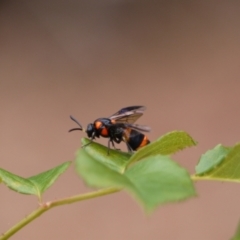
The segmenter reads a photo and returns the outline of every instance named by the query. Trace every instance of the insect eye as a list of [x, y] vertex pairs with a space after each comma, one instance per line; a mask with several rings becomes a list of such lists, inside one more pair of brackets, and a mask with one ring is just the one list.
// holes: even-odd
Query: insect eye
[[92, 123], [88, 124], [86, 132], [89, 138], [92, 137], [94, 131], [94, 127]]

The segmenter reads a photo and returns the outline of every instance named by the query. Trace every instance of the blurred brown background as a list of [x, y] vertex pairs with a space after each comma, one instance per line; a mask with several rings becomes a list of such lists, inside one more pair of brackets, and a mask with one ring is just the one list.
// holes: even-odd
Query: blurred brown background
[[[146, 113], [137, 123], [150, 125], [153, 130], [148, 137], [153, 140], [170, 130], [185, 130], [199, 142], [198, 146], [175, 155], [175, 159], [192, 173], [200, 155], [217, 144], [233, 145], [240, 140], [240, 113], [239, 109], [240, 96], [239, 92], [240, 82], [240, 1], [157, 1], [126, 1], [122, 0], [84, 1], [0, 1], [0, 156], [1, 162], [0, 167], [24, 177], [34, 175], [74, 158], [74, 153], [80, 145], [80, 138], [85, 135], [80, 132], [68, 133], [67, 131], [76, 125], [68, 118], [71, 113], [85, 126], [98, 117], [108, 116], [120, 109], [129, 105], [140, 104], [147, 106]], [[240, 189], [238, 184], [209, 182], [198, 182], [196, 185], [199, 197], [181, 203], [162, 206], [151, 216], [146, 216], [137, 204], [124, 192], [66, 206], [56, 208], [46, 213], [13, 236], [12, 239], [105, 239], [109, 240], [136, 239], [221, 240], [230, 239], [234, 232], [240, 216]], [[0, 233], [4, 232], [37, 207], [37, 197], [21, 195], [9, 190], [2, 184], [0, 188]], [[89, 191], [71, 167], [44, 196], [44, 200], [51, 200]], [[98, 141], [106, 144], [105, 139]]]

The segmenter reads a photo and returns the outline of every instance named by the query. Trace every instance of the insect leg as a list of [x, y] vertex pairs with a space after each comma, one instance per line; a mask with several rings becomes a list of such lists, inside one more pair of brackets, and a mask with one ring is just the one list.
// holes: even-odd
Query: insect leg
[[90, 142], [82, 146], [82, 148], [87, 146], [92, 143], [95, 137], [95, 132], [94, 132], [90, 140]]
[[123, 141], [126, 143], [127, 147], [129, 153], [133, 153], [133, 151], [131, 147], [127, 141]]
[[110, 143], [111, 142], [113, 147], [114, 147], [115, 150], [115, 147], [112, 139], [110, 138], [108, 142], [108, 148], [107, 155], [109, 155]]

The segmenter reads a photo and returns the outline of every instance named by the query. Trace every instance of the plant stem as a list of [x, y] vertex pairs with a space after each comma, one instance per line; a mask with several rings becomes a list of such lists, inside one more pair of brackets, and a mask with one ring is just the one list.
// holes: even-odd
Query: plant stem
[[205, 180], [209, 181], [213, 181], [228, 182], [234, 182], [238, 183], [240, 182], [239, 179], [233, 179], [221, 178], [217, 178], [209, 176], [202, 176], [192, 175], [191, 178], [193, 181], [200, 181], [204, 180], [207, 181]]
[[77, 195], [70, 197], [53, 201], [51, 201], [41, 204], [38, 209], [37, 209], [23, 219], [3, 234], [0, 236], [0, 240], [6, 240], [26, 225], [47, 211], [54, 207], [62, 205], [69, 204], [76, 202], [93, 198], [102, 196], [120, 191], [122, 189], [116, 188], [105, 188], [107, 189], [102, 189], [97, 191], [79, 195]]

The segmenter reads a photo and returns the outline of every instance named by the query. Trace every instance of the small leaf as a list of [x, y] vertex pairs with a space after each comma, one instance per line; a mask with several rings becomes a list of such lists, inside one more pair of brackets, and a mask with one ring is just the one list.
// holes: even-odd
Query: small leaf
[[[77, 171], [88, 185], [92, 187], [96, 187], [100, 188], [105, 187], [116, 187], [121, 188], [127, 185], [131, 185], [131, 184], [122, 174], [117, 171], [112, 169], [108, 163], [103, 162], [97, 158], [95, 159], [87, 153], [86, 148], [82, 149], [81, 149], [77, 152], [76, 165], [76, 169]], [[89, 148], [93, 148], [96, 146], [91, 144], [87, 147]], [[114, 161], [114, 159], [111, 160]]]
[[66, 171], [69, 166], [70, 166], [71, 162], [66, 162], [62, 164], [45, 172], [39, 174], [31, 177], [27, 179], [29, 180], [35, 185], [39, 192], [40, 193], [39, 196], [53, 184], [62, 173]]
[[182, 150], [187, 147], [195, 146], [197, 144], [192, 138], [190, 135], [183, 131], [174, 131], [164, 135], [155, 141], [144, 147], [138, 150], [130, 159], [128, 163], [128, 166], [134, 162], [138, 161], [150, 155], [155, 155], [159, 154], [164, 155], [168, 155], [173, 154], [180, 150]]
[[240, 223], [238, 223], [238, 224], [235, 235], [230, 239], [232, 240], [240, 240]]
[[[173, 161], [167, 156], [162, 156], [158, 155], [149, 157], [139, 162], [122, 174], [117, 171], [110, 168], [108, 163], [106, 164], [98, 158], [95, 159], [87, 153], [86, 148], [78, 150], [76, 161], [76, 169], [77, 171], [89, 186], [101, 188], [106, 187], [124, 188], [126, 190], [139, 201], [140, 201], [146, 210], [151, 210], [163, 203], [178, 201], [188, 198], [195, 195], [195, 193], [193, 185], [189, 175], [185, 169], [178, 166], [178, 164]], [[114, 161], [114, 156], [110, 154], [109, 160]], [[90, 145], [89, 148], [95, 147], [94, 145]]]
[[[229, 148], [225, 151], [223, 147], [217, 146], [216, 148], [212, 150], [214, 152], [207, 153], [200, 159], [199, 166], [200, 164], [204, 167], [204, 163], [209, 162], [211, 163], [208, 165], [206, 164], [205, 168], [201, 168], [199, 167], [197, 171], [201, 173], [201, 175], [197, 174], [197, 179], [219, 180], [222, 181], [240, 182], [240, 144], [236, 144], [233, 148]], [[218, 161], [212, 159], [212, 156], [218, 156]], [[215, 161], [217, 165], [213, 166], [212, 162], [213, 163], [215, 163]], [[203, 169], [207, 169], [204, 173]], [[216, 153], [220, 152], [220, 154], [219, 155]], [[201, 161], [205, 161], [202, 164]]]
[[17, 192], [24, 194], [38, 195], [38, 192], [33, 183], [29, 180], [16, 175], [9, 172], [3, 169], [0, 169], [0, 177], [2, 182], [11, 189]]
[[187, 170], [181, 167], [175, 162], [171, 160], [169, 156], [155, 155], [157, 156], [150, 156], [137, 163], [132, 167], [128, 169], [125, 173], [126, 175], [133, 184], [137, 190], [134, 194], [144, 203], [146, 210], [152, 210], [160, 204], [179, 201], [189, 198], [196, 195], [193, 183]]
[[[131, 156], [131, 154], [124, 152], [119, 151], [117, 150], [109, 149], [109, 154], [107, 154], [108, 152], [108, 148], [95, 142], [92, 142], [92, 143], [85, 147], [84, 148], [87, 154], [93, 158], [93, 159], [97, 159], [100, 162], [112, 169], [122, 173], [124, 170]], [[85, 138], [82, 139], [82, 144], [84, 145], [89, 143], [90, 141], [89, 139]]]
[[29, 178], [23, 178], [7, 171], [3, 169], [0, 169], [0, 180], [7, 186], [11, 189], [15, 191], [23, 194], [36, 195], [40, 198], [43, 192], [54, 183], [59, 176], [68, 168], [71, 162], [66, 162], [48, 171], [42, 173], [38, 175], [33, 176]]
[[200, 175], [205, 173], [206, 172], [211, 170], [223, 161], [225, 157], [226, 157], [230, 150], [231, 149], [223, 146], [224, 145], [219, 144], [214, 148], [208, 151], [204, 154], [202, 155], [198, 164], [196, 167], [196, 174]]

